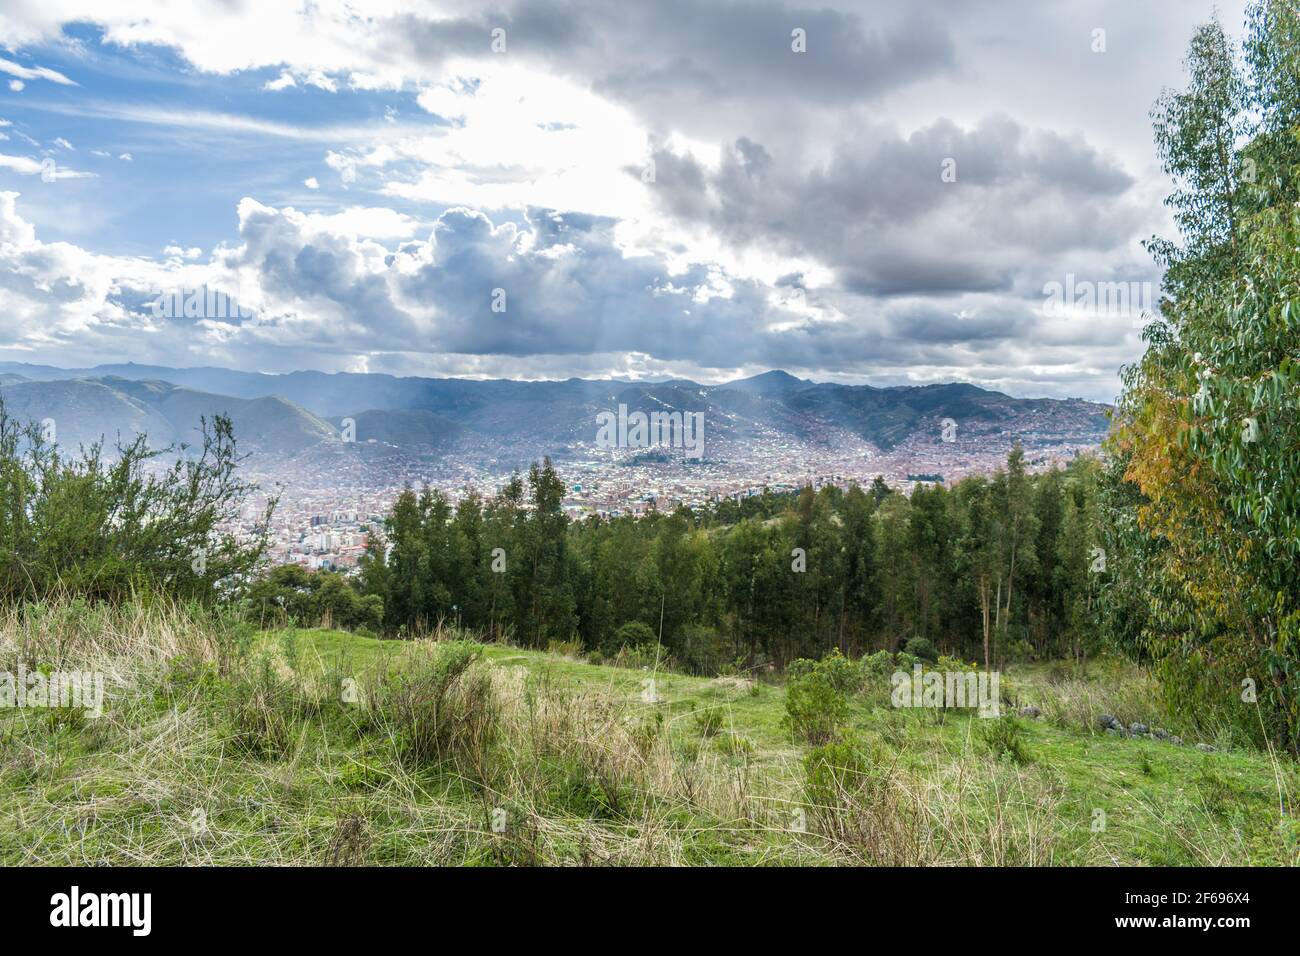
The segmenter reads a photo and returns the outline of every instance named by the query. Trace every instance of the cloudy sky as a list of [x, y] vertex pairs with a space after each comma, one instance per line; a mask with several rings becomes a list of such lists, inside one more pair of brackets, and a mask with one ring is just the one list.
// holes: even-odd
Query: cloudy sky
[[[0, 360], [78, 366], [120, 361], [281, 371], [305, 369], [528, 378], [685, 376], [710, 383], [777, 367], [813, 379], [882, 385], [964, 380], [1024, 396], [1115, 397], [1118, 368], [1142, 350], [1134, 316], [1045, 308], [1045, 284], [1160, 281], [1140, 241], [1171, 230], [1147, 112], [1163, 86], [1182, 84], [1181, 61], [1193, 27], [1212, 13], [1210, 0], [907, 0], [876, 2], [525, 0], [500, 4], [245, 0], [6, 0], [0, 10]], [[235, 297], [243, 311], [159, 314], [158, 296], [202, 287]], [[1225, 26], [1239, 36], [1243, 2], [1218, 0]]]

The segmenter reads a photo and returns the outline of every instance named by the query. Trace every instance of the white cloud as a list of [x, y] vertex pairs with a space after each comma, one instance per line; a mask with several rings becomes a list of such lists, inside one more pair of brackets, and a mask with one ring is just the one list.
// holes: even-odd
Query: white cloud
[[269, 91], [277, 91], [296, 86], [296, 82], [294, 77], [290, 71], [284, 70], [277, 79], [271, 80], [264, 84], [263, 89]]
[[305, 85], [313, 86], [329, 92], [337, 92], [338, 88], [337, 83], [321, 70], [310, 70], [297, 76], [291, 71], [286, 69], [281, 71], [278, 77], [265, 83], [263, 89], [269, 91], [279, 91], [297, 87], [299, 77]]
[[453, 60], [447, 81], [423, 88], [416, 99], [423, 110], [454, 122], [431, 133], [398, 135], [377, 146], [359, 146], [330, 151], [326, 161], [349, 184], [368, 174], [382, 193], [406, 200], [499, 209], [539, 206], [631, 218], [654, 214], [641, 183], [628, 169], [642, 167], [650, 155], [646, 131], [628, 111], [569, 80], [512, 63], [475, 64]]
[[323, 233], [354, 237], [387, 238], [407, 238], [415, 234], [418, 224], [416, 220], [406, 215], [384, 207], [358, 207], [354, 206], [333, 214], [307, 214], [299, 217], [291, 207], [283, 211], [285, 216], [302, 227], [304, 233], [309, 235]]
[[[1114, 395], [1109, 371], [1128, 358], [1137, 334], [1123, 321], [1058, 322], [1048, 333], [1024, 334], [1036, 319], [1022, 303], [992, 295], [963, 298], [964, 328], [953, 334], [951, 308], [916, 299], [886, 304], [812, 290], [797, 311], [782, 308], [771, 286], [731, 275], [710, 263], [696, 263], [670, 278], [662, 258], [625, 255], [615, 244], [613, 224], [603, 218], [536, 211], [520, 226], [462, 208], [447, 210], [424, 239], [420, 223], [393, 210], [357, 206], [329, 216], [242, 200], [238, 206], [239, 243], [217, 247], [205, 263], [200, 249], [171, 244], [161, 260], [97, 255], [70, 244], [41, 242], [8, 193], [0, 195], [0, 308], [6, 316], [0, 347], [28, 360], [91, 365], [108, 355], [144, 362], [202, 361], [262, 369], [355, 367], [361, 362], [394, 370], [541, 377], [563, 374], [679, 374], [707, 381], [774, 366], [853, 381], [898, 382], [958, 377], [1027, 393]], [[205, 286], [224, 290], [256, 314], [251, 320], [171, 320], [155, 318], [149, 305], [160, 290]], [[493, 288], [508, 290], [507, 314], [489, 311]], [[935, 329], [930, 342], [911, 339], [909, 328]]]
[[41, 162], [32, 158], [0, 154], [0, 168], [5, 168], [24, 175], [31, 175], [40, 173], [42, 168]]
[[45, 181], [94, 178], [97, 174], [91, 172], [75, 170], [58, 164], [53, 159], [47, 158], [39, 160], [29, 157], [0, 154], [0, 167], [24, 175], [39, 175]]
[[[21, 80], [44, 80], [61, 85], [77, 85], [74, 81], [54, 70], [42, 67], [25, 67], [19, 64], [0, 57], [0, 72], [19, 78], [10, 84], [11, 89], [21, 90], [23, 86]], [[13, 86], [16, 81], [17, 87]]]
[[309, 177], [304, 180], [304, 186], [309, 189], [314, 190], [318, 190], [320, 187], [320, 183], [316, 177]]
[[329, 92], [337, 92], [337, 84], [327, 75], [319, 70], [313, 70], [308, 72], [303, 80], [308, 84]]

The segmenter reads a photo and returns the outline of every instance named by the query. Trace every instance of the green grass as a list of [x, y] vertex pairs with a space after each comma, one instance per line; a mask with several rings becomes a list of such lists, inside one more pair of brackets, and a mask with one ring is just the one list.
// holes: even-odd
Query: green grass
[[[1278, 822], [1279, 786], [1273, 761], [1267, 754], [1238, 750], [1204, 754], [1192, 746], [1057, 727], [1042, 719], [1019, 721], [1032, 764], [1028, 772], [1043, 779], [1062, 799], [1064, 862], [1112, 862], [1166, 865], [1247, 862], [1274, 864], [1298, 862], [1294, 853], [1287, 860]], [[682, 718], [704, 707], [721, 709], [725, 728], [755, 743], [754, 763], [771, 768], [795, 786], [804, 748], [794, 743], [784, 725], [784, 690], [780, 685], [761, 683], [748, 690], [737, 689], [734, 682], [658, 673], [654, 679], [663, 702], [653, 708], [664, 712], [677, 733], [689, 735], [693, 726]], [[868, 733], [900, 727], [899, 749], [903, 765], [922, 770], [937, 757], [955, 757], [980, 747], [976, 735], [981, 719], [972, 716], [901, 713], [873, 707], [859, 696], [851, 701], [853, 726]], [[531, 672], [584, 688], [637, 702], [647, 673], [583, 664], [511, 648], [492, 647], [488, 653], [494, 661], [524, 664]], [[1279, 758], [1284, 801], [1300, 781], [1294, 762]], [[1207, 773], [1223, 781], [1228, 796], [1216, 804]], [[1038, 685], [1046, 669], [1027, 667], [1020, 675], [1028, 685]], [[1105, 830], [1093, 833], [1094, 809], [1105, 812]]]
[[[366, 687], [380, 675], [416, 671], [437, 656], [427, 645], [385, 641], [326, 630], [282, 630], [255, 635], [238, 669], [223, 673], [199, 651], [165, 654], [122, 683], [99, 720], [28, 710], [0, 711], [0, 864], [230, 864], [806, 864], [865, 862], [1094, 864], [1295, 864], [1299, 830], [1288, 821], [1298, 774], [1291, 760], [1242, 749], [1204, 753], [1191, 746], [1102, 734], [1078, 720], [1080, 692], [1102, 696], [1136, 675], [1117, 665], [1081, 677], [1049, 719], [1015, 719], [1021, 759], [995, 754], [977, 717], [954, 712], [892, 710], [875, 694], [852, 695], [851, 733], [869, 745], [889, 787], [870, 799], [850, 793], [840, 809], [804, 805], [805, 746], [790, 737], [781, 684], [598, 666], [520, 648], [487, 645], [481, 653], [500, 713], [500, 739], [470, 751], [491, 756], [486, 771], [462, 760], [412, 764], [402, 758], [402, 728], [332, 697], [342, 677]], [[1051, 702], [1060, 676], [1026, 667], [1005, 676], [1017, 699]], [[263, 665], [270, 703], [247, 705]], [[254, 721], [242, 736], [231, 731], [234, 712]], [[248, 748], [249, 739], [275, 741], [269, 749]], [[212, 645], [211, 635], [196, 635], [195, 647]], [[803, 827], [805, 809], [819, 822]]]

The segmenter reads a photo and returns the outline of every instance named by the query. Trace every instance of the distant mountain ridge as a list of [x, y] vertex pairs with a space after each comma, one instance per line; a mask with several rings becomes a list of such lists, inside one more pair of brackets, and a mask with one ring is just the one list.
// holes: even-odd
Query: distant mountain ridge
[[242, 449], [288, 454], [340, 439], [349, 418], [357, 441], [401, 447], [438, 448], [465, 439], [517, 449], [519, 454], [558, 453], [594, 441], [596, 414], [625, 404], [630, 410], [704, 412], [710, 440], [742, 444], [759, 436], [788, 436], [792, 441], [825, 444], [846, 433], [887, 451], [919, 433], [932, 435], [945, 417], [977, 430], [1012, 431], [1025, 422], [1058, 422], [1073, 435], [1103, 437], [1108, 427], [1105, 405], [1077, 399], [1020, 399], [965, 383], [885, 387], [812, 382], [778, 370], [715, 386], [681, 379], [658, 382], [596, 380], [534, 381], [404, 378], [383, 374], [299, 372], [275, 376], [216, 368], [172, 368], [129, 364], [70, 369], [0, 362], [0, 392], [11, 416], [36, 419], [55, 418], [65, 441], [146, 431], [155, 444], [194, 439], [199, 415], [230, 414]]
[[7, 414], [18, 421], [54, 421], [56, 440], [65, 447], [131, 440], [143, 432], [155, 447], [185, 443], [196, 445], [201, 441], [201, 421], [220, 414], [230, 417], [240, 447], [251, 452], [292, 452], [338, 437], [335, 429], [317, 416], [284, 398], [269, 396], [247, 399], [202, 392], [158, 380], [136, 380], [109, 376], [98, 378], [7, 382], [0, 378], [0, 394]]

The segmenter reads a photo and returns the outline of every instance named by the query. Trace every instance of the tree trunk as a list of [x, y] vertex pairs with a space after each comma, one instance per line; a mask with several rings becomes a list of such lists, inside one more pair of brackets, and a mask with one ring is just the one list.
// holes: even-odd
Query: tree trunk
[[1012, 596], [1015, 566], [1016, 560], [1016, 546], [1013, 542], [1011, 553], [1009, 573], [1007, 585], [1007, 592], [1006, 613], [1008, 626], [1010, 625], [1011, 617]]
[[989, 618], [988, 585], [986, 580], [980, 579], [980, 592], [985, 670], [989, 671], [990, 656], [989, 635]]
[[1001, 600], [1002, 588], [1002, 584], [1000, 574], [997, 583], [997, 591], [995, 601], [995, 631], [1000, 630], [1001, 626], [1002, 612], [1002, 604]]

